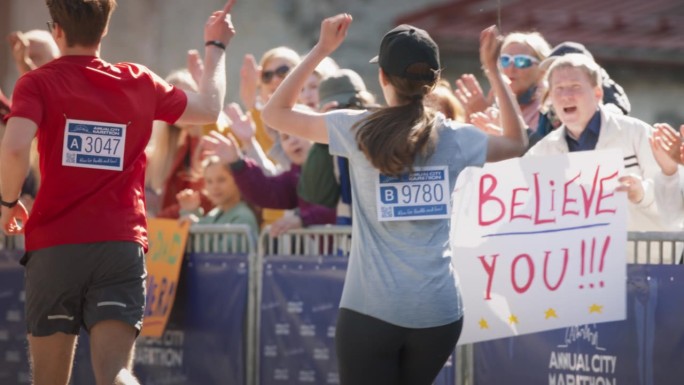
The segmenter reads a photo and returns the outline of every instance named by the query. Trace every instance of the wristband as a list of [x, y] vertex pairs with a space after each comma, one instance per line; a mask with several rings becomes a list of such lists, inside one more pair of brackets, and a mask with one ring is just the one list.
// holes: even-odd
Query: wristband
[[223, 49], [221, 50], [226, 50], [226, 45], [220, 41], [216, 40], [205, 41], [205, 46], [213, 46]]
[[12, 208], [18, 204], [19, 200], [19, 199], [14, 200], [16, 201], [11, 202], [7, 202], [1, 199], [0, 200], [0, 205], [8, 208]]

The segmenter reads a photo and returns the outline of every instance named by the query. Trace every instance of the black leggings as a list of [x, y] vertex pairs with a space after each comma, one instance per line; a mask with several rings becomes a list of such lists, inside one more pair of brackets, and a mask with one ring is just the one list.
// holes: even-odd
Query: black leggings
[[400, 327], [348, 309], [341, 308], [338, 316], [336, 328], [336, 347], [341, 385], [430, 385], [439, 373], [455, 346], [461, 333], [463, 319], [447, 325], [437, 327], [416, 329]]

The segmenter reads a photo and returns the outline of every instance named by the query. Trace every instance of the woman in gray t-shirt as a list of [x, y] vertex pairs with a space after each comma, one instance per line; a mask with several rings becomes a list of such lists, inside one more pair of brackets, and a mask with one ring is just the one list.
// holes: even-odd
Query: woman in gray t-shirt
[[453, 349], [460, 335], [463, 313], [458, 286], [451, 263], [448, 238], [451, 192], [460, 171], [468, 166], [480, 166], [486, 161], [495, 161], [521, 155], [527, 146], [522, 119], [497, 65], [501, 40], [494, 26], [484, 30], [481, 37], [481, 58], [485, 72], [497, 96], [501, 110], [503, 136], [490, 137], [472, 127], [449, 121], [422, 103], [440, 78], [439, 48], [425, 31], [403, 24], [383, 36], [378, 56], [371, 61], [379, 63], [379, 81], [388, 106], [371, 112], [343, 110], [326, 113], [307, 112], [293, 109], [304, 82], [321, 60], [332, 53], [343, 42], [351, 22], [351, 15], [343, 14], [322, 21], [320, 41], [284, 81], [264, 109], [262, 117], [268, 125], [278, 130], [330, 145], [331, 154], [347, 157], [350, 163], [354, 217], [351, 254], [336, 329], [336, 341], [341, 384], [431, 384]]

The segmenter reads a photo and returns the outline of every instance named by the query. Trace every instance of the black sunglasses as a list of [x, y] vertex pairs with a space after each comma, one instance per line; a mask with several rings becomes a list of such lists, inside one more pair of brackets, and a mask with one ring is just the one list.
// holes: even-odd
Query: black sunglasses
[[261, 79], [263, 84], [269, 84], [272, 80], [274, 76], [277, 76], [282, 79], [283, 78], [287, 75], [290, 70], [290, 67], [286, 65], [278, 66], [275, 70], [271, 71], [263, 71], [261, 75]]

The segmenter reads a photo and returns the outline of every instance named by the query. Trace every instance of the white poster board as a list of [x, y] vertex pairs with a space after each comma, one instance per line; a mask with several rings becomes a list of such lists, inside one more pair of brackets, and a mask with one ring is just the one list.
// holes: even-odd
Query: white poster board
[[453, 263], [458, 274], [463, 295], [465, 311], [464, 326], [459, 344], [464, 344], [590, 323], [597, 323], [624, 319], [626, 312], [626, 241], [627, 199], [625, 193], [615, 191], [623, 171], [623, 156], [618, 150], [580, 152], [564, 155], [513, 159], [464, 170], [459, 177], [453, 196], [453, 211], [451, 221], [451, 243]]

